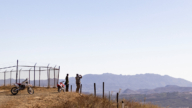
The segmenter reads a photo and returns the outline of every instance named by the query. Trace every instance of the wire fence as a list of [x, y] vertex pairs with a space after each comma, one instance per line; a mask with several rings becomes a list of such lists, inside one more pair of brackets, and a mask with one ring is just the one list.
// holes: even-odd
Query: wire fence
[[26, 79], [27, 77], [29, 81], [29, 82], [32, 86], [39, 87], [57, 87], [57, 86], [59, 79], [60, 67], [49, 67], [49, 65], [45, 66], [36, 66], [36, 64], [33, 66], [23, 65], [19, 65], [19, 63], [17, 59], [17, 64], [14, 66], [12, 66], [0, 68], [0, 86], [6, 86], [13, 85], [15, 83], [20, 83]]

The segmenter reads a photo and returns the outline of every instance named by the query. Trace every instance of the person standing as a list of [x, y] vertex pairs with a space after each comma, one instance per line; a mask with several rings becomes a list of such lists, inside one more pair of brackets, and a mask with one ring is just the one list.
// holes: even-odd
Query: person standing
[[67, 74], [65, 79], [66, 91], [67, 93], [69, 89], [69, 77], [68, 79], [69, 74]]
[[80, 81], [82, 77], [81, 75], [76, 74], [76, 78], [75, 76], [76, 80], [76, 91], [78, 94], [79, 91], [81, 82]]

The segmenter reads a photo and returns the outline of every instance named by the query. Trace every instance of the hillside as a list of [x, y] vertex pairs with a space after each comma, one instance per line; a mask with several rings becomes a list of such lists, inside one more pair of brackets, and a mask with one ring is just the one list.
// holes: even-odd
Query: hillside
[[[34, 88], [35, 93], [32, 95], [30, 95], [28, 94], [26, 89], [20, 92], [16, 95], [11, 95], [10, 91], [11, 87], [0, 87], [0, 108], [12, 108], [10, 107], [19, 108], [46, 108], [44, 107], [49, 108], [103, 108], [101, 107], [108, 108], [110, 104], [110, 108], [116, 108], [117, 105], [116, 102], [112, 101], [109, 102], [109, 100], [107, 98], [103, 99], [99, 97], [95, 97], [92, 95], [80, 95], [77, 93], [72, 92], [68, 92], [64, 93], [64, 92], [59, 93], [57, 92], [57, 88]], [[133, 107], [138, 108], [136, 107], [143, 108], [158, 108], [160, 107], [150, 104], [142, 104], [138, 102], [132, 102], [124, 100], [125, 104], [125, 106]], [[122, 100], [119, 100], [119, 107], [120, 105], [120, 104]]]
[[181, 87], [174, 85], [168, 85], [164, 87], [160, 87], [153, 89], [142, 89], [136, 90], [135, 91], [133, 90], [127, 89], [121, 93], [125, 94], [148, 94], [159, 93], [170, 92], [168, 93], [175, 92], [192, 92], [192, 87]]
[[[83, 91], [90, 92], [92, 93], [93, 91], [93, 84], [96, 83], [96, 88], [98, 93], [101, 93], [102, 91], [102, 82], [105, 82], [105, 90], [108, 91], [119, 91], [120, 87], [123, 91], [126, 90], [128, 88], [132, 90], [145, 89], [154, 89], [158, 87], [164, 87], [167, 85], [175, 85], [183, 87], [192, 87], [192, 82], [179, 78], [174, 78], [166, 75], [164, 76], [159, 75], [155, 74], [147, 74], [129, 75], [118, 75], [107, 73], [99, 75], [97, 74], [88, 74], [83, 76], [82, 81], [83, 87]], [[74, 88], [75, 86], [75, 79], [74, 77], [70, 77], [69, 80], [71, 85], [72, 84]]]
[[144, 99], [146, 103], [150, 102], [150, 103], [161, 106], [162, 107], [166, 107], [168, 106], [174, 108], [179, 108], [186, 107], [191, 108], [192, 106], [192, 93], [188, 92], [189, 93], [183, 93], [174, 92], [170, 93], [162, 93], [146, 94], [128, 94], [130, 95], [122, 94], [121, 93], [120, 98], [124, 98], [128, 100], [132, 100], [145, 102], [144, 101]]

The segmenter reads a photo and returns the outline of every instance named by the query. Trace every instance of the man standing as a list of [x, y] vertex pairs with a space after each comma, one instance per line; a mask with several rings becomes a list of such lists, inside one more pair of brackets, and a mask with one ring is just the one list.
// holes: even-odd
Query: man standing
[[80, 87], [80, 83], [81, 85], [80, 79], [83, 77], [80, 75], [76, 74], [76, 78], [75, 76], [76, 80], [76, 86], [77, 86], [76, 91], [78, 94]]
[[67, 74], [65, 79], [66, 91], [67, 92], [68, 92], [69, 86], [69, 79], [68, 78], [69, 74]]

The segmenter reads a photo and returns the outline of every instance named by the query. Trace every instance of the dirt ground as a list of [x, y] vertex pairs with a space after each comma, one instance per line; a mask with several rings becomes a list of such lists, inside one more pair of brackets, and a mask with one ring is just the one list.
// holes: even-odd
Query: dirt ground
[[[62, 92], [58, 93], [57, 88], [33, 88], [34, 90], [34, 94], [32, 95], [28, 94], [27, 89], [20, 91], [19, 92], [17, 95], [12, 95], [10, 91], [12, 87], [2, 87], [4, 86], [0, 87], [0, 108], [110, 108], [116, 108], [117, 104], [116, 102], [110, 101], [106, 98], [102, 99], [101, 97], [94, 97], [94, 95], [79, 95], [79, 93], [71, 92]], [[133, 108], [160, 108], [160, 107], [150, 104], [143, 104], [140, 102], [129, 101], [123, 100], [125, 105]], [[121, 103], [119, 103], [120, 106]], [[121, 106], [118, 107], [121, 108]], [[120, 100], [118, 101], [121, 102]]]
[[17, 95], [12, 95], [10, 91], [12, 87], [0, 87], [0, 108], [24, 108], [28, 107], [29, 108], [46, 107], [51, 107], [49, 108], [56, 107], [60, 104], [61, 100], [63, 101], [63, 100], [67, 101], [71, 101], [75, 98], [81, 96], [77, 93], [71, 92], [66, 92], [60, 91], [62, 92], [58, 93], [57, 88], [34, 88], [34, 94], [32, 95], [28, 94], [27, 89], [25, 89], [21, 91], [19, 91]]

